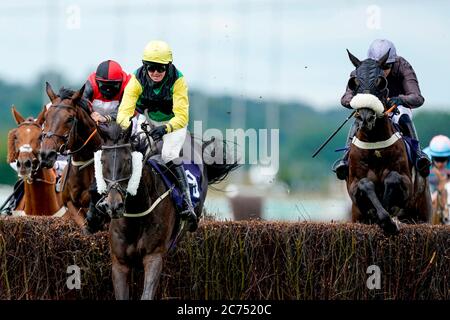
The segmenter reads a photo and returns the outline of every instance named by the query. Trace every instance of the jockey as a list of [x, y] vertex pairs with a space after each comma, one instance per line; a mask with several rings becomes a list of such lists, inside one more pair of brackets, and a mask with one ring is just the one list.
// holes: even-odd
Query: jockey
[[122, 70], [120, 64], [112, 60], [106, 60], [99, 64], [95, 73], [90, 74], [85, 84], [85, 88], [82, 96], [91, 102], [92, 110], [91, 116], [95, 121], [102, 122], [108, 122], [115, 121], [117, 116], [118, 107], [123, 95], [124, 90], [131, 76]]
[[[111, 60], [107, 60], [100, 63], [95, 72], [90, 74], [85, 84], [83, 95], [91, 104], [91, 110], [87, 110], [93, 120], [99, 123], [108, 123], [116, 120], [119, 105], [123, 96], [124, 90], [132, 75], [126, 74], [118, 62]], [[89, 189], [90, 193], [90, 199], [89, 208], [86, 216], [87, 224], [87, 228], [92, 234], [100, 225], [101, 217], [95, 214], [96, 210], [95, 206], [100, 197], [97, 192], [97, 187], [95, 178]]]
[[[382, 67], [388, 83], [389, 98], [387, 107], [398, 106], [393, 118], [394, 123], [398, 124], [402, 133], [418, 142], [418, 136], [412, 121], [412, 109], [418, 108], [424, 103], [424, 99], [421, 93], [416, 75], [412, 67], [407, 60], [396, 54], [396, 49], [394, 45], [391, 41], [382, 39], [377, 39], [371, 45], [368, 51], [368, 58], [379, 61], [390, 49], [386, 64]], [[348, 175], [348, 156], [351, 142], [359, 128], [354, 121], [349, 131], [346, 144], [346, 151], [341, 159], [335, 162], [333, 169], [339, 180], [345, 180]], [[424, 178], [430, 174], [430, 161], [425, 153], [421, 151], [419, 143], [417, 145], [415, 167]], [[354, 95], [353, 91], [347, 86], [346, 91], [341, 99], [341, 103], [345, 108], [350, 108], [350, 102]], [[355, 74], [354, 70], [351, 75]]]
[[150, 120], [155, 127], [150, 132], [150, 136], [155, 140], [162, 139], [163, 143], [161, 155], [162, 160], [175, 175], [183, 195], [183, 206], [180, 213], [181, 218], [187, 220], [190, 225], [189, 230], [194, 232], [197, 227], [197, 218], [192, 205], [186, 174], [179, 158], [187, 133], [187, 128], [189, 117], [189, 111], [188, 88], [184, 76], [172, 63], [172, 50], [166, 42], [160, 41], [151, 41], [145, 47], [142, 60], [143, 65], [136, 70], [125, 89], [124, 96], [118, 110], [117, 121], [124, 129], [130, 125], [130, 119], [137, 110], [141, 115], [147, 109]]
[[449, 181], [450, 175], [450, 139], [446, 136], [442, 135], [438, 135], [433, 137], [428, 147], [423, 150], [431, 157], [432, 161], [432, 168], [431, 173], [429, 179], [433, 202], [436, 200], [437, 195], [437, 191], [440, 183], [444, 184]]

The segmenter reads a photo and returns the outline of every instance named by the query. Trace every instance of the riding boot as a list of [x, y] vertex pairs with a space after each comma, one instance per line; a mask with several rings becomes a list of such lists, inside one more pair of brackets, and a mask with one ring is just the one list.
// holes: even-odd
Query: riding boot
[[347, 178], [349, 172], [348, 163], [348, 159], [350, 147], [353, 138], [358, 130], [358, 126], [355, 121], [353, 123], [349, 130], [346, 143], [346, 149], [342, 158], [337, 160], [333, 165], [332, 169], [336, 174], [338, 179], [343, 180]]
[[181, 164], [176, 164], [172, 162], [168, 165], [175, 175], [177, 179], [179, 187], [182, 193], [183, 203], [180, 214], [181, 219], [187, 220], [188, 224], [188, 231], [193, 232], [197, 229], [198, 225], [197, 217], [194, 211], [193, 205], [192, 205], [190, 193], [186, 175], [184, 168]]
[[431, 163], [427, 155], [421, 150], [419, 141], [417, 133], [414, 125], [412, 121], [408, 115], [404, 114], [399, 119], [398, 123], [403, 134], [417, 141], [417, 148], [414, 153], [415, 159], [415, 168], [417, 169], [421, 176], [426, 177], [430, 174], [430, 169]]

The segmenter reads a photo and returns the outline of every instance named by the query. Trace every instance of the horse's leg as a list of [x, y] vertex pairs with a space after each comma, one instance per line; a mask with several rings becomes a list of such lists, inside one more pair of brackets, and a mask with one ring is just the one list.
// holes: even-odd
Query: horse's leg
[[142, 295], [141, 300], [153, 300], [156, 291], [157, 285], [159, 281], [163, 263], [163, 257], [162, 253], [152, 253], [144, 257], [143, 262], [145, 274], [143, 294]]
[[72, 201], [70, 201], [66, 203], [68, 204], [67, 205], [69, 216], [79, 227], [84, 229], [85, 224], [85, 220], [83, 215], [84, 214], [79, 212], [85, 209], [81, 208], [76, 208]]
[[116, 300], [129, 300], [129, 287], [128, 280], [130, 269], [128, 265], [119, 261], [115, 255], [112, 255], [112, 274], [113, 284], [115, 295]]
[[413, 193], [413, 200], [409, 206], [412, 212], [408, 217], [412, 222], [419, 223], [427, 223], [431, 222], [432, 218], [433, 211], [431, 198], [431, 194], [428, 182], [428, 180], [419, 175], [416, 176], [414, 184], [415, 189]]
[[411, 181], [406, 175], [402, 175], [395, 171], [391, 171], [384, 179], [384, 184], [383, 207], [389, 212], [393, 215], [397, 215], [401, 210], [405, 208], [405, 204], [410, 197], [410, 191]]
[[378, 219], [378, 223], [383, 230], [384, 230], [386, 234], [394, 234], [398, 233], [399, 229], [397, 225], [391, 218], [389, 214], [383, 207], [375, 192], [375, 185], [372, 181], [367, 178], [362, 178], [357, 184], [357, 186], [354, 191], [355, 191], [354, 197], [359, 205], [359, 203], [365, 204], [367, 198], [376, 210], [376, 215]]

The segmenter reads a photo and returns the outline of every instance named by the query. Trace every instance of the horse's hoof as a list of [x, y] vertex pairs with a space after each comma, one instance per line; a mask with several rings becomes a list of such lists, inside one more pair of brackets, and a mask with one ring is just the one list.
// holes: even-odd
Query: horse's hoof
[[390, 236], [399, 234], [400, 229], [398, 223], [389, 217], [383, 220], [380, 225], [385, 233], [386, 235]]
[[187, 230], [190, 232], [195, 232], [198, 228], [198, 220], [196, 219], [189, 219], [191, 220], [187, 220], [186, 223]]
[[90, 228], [86, 226], [84, 227], [83, 227], [81, 232], [82, 234], [87, 236], [88, 235], [92, 235], [93, 233], [90, 229]]

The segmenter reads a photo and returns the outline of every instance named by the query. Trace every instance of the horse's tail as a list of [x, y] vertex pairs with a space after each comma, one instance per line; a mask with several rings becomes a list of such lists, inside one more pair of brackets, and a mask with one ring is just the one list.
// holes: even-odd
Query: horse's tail
[[202, 141], [203, 163], [205, 167], [208, 180], [208, 185], [218, 183], [224, 180], [228, 175], [232, 171], [240, 166], [237, 160], [233, 160], [230, 164], [229, 159], [231, 158], [230, 154], [228, 150], [226, 141], [218, 140], [213, 136], [210, 140], [206, 141]]

